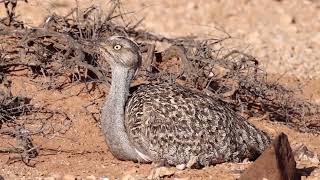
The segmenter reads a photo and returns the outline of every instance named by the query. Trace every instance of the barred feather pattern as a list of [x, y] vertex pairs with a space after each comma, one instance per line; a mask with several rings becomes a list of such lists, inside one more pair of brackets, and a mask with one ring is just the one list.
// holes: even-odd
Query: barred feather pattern
[[187, 89], [179, 85], [159, 84], [151, 84], [147, 85], [141, 85], [128, 99], [125, 112], [125, 127], [130, 141], [138, 150], [152, 159], [152, 161], [164, 161], [171, 165], [186, 164], [192, 158], [196, 158], [198, 166], [206, 166], [224, 162], [239, 162], [246, 158], [253, 159], [257, 158], [268, 146], [271, 141], [269, 136], [244, 119], [233, 110], [224, 102], [220, 100], [198, 92]]

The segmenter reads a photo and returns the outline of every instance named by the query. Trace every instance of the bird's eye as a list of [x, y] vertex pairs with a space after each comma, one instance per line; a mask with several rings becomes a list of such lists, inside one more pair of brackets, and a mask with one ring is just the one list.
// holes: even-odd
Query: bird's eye
[[115, 44], [113, 48], [116, 50], [119, 50], [123, 47], [121, 45], [117, 44], [116, 46]]

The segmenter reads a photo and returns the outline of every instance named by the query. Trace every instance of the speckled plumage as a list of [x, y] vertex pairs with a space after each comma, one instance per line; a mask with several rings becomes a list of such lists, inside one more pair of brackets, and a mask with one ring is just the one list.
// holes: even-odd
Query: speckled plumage
[[185, 164], [189, 161], [191, 157], [197, 157], [198, 163], [203, 166], [229, 161], [239, 162], [245, 158], [255, 159], [269, 144], [271, 140], [265, 133], [259, 130], [233, 111], [225, 102], [191, 90], [178, 85], [158, 84], [152, 84], [150, 85], [141, 85], [132, 95], [128, 100], [125, 113], [125, 126], [130, 139], [137, 147], [143, 147], [142, 151], [145, 152], [155, 160], [164, 160], [170, 164]]
[[141, 61], [141, 56], [137, 45], [132, 41], [123, 37], [112, 37], [102, 44], [102, 51], [104, 56], [108, 59], [112, 69], [112, 81], [110, 91], [107, 99], [102, 109], [102, 128], [110, 151], [117, 159], [144, 162], [159, 161], [174, 165], [186, 164], [191, 160], [196, 159], [197, 165], [204, 166], [220, 163], [228, 161], [238, 162], [246, 158], [255, 159], [270, 143], [270, 139], [267, 134], [259, 130], [234, 111], [223, 101], [183, 87], [179, 85], [161, 84], [156, 84], [142, 85], [129, 96], [129, 90], [130, 82], [137, 68]]

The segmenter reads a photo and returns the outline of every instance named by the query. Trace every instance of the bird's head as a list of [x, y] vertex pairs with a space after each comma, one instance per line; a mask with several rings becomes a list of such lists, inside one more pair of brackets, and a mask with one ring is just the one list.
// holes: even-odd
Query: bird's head
[[119, 66], [130, 69], [137, 69], [141, 64], [141, 53], [139, 49], [139, 46], [133, 41], [125, 37], [119, 36], [111, 36], [111, 37], [104, 41], [100, 42], [100, 51], [102, 55], [110, 64], [113, 68], [115, 66]]

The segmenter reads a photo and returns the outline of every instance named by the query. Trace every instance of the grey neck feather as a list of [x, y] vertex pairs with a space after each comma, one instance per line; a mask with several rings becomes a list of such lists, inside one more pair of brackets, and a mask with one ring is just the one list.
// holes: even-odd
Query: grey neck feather
[[109, 149], [114, 156], [121, 160], [128, 160], [144, 162], [144, 161], [138, 154], [135, 149], [130, 142], [126, 131], [124, 123], [125, 119], [125, 108], [127, 99], [129, 94], [130, 82], [136, 70], [126, 68], [114, 65], [116, 67], [112, 67], [112, 77], [111, 88], [109, 92], [108, 98], [104, 105], [102, 109], [102, 127]]

